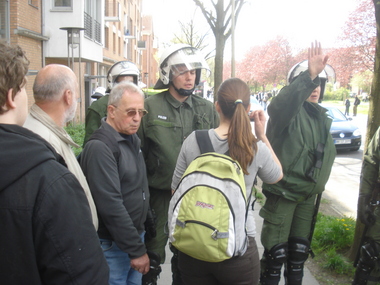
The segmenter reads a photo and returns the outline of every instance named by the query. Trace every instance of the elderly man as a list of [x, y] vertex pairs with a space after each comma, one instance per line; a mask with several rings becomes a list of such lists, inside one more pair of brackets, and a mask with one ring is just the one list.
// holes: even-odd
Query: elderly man
[[83, 191], [74, 175], [58, 162], [59, 156], [52, 146], [38, 135], [22, 127], [28, 113], [28, 99], [25, 88], [29, 62], [20, 47], [12, 47], [0, 41], [0, 156], [0, 228], [0, 279], [2, 284], [96, 284], [103, 285], [107, 283], [109, 273], [106, 261], [100, 248], [96, 232], [91, 222], [90, 210]]
[[99, 219], [99, 226], [98, 233], [101, 245], [110, 268], [110, 284], [141, 284], [142, 274], [148, 273], [150, 264], [144, 241], [144, 227], [149, 205], [149, 192], [144, 159], [140, 147], [140, 140], [136, 134], [142, 118], [147, 112], [144, 108], [144, 95], [138, 86], [130, 82], [121, 82], [112, 89], [108, 102], [107, 117], [102, 119], [101, 127], [95, 131], [86, 144], [81, 156], [81, 165], [88, 182], [97, 207]]
[[40, 70], [35, 80], [33, 87], [33, 93], [35, 101], [30, 110], [30, 113], [25, 122], [24, 126], [42, 137], [52, 145], [55, 149], [63, 158], [69, 170], [76, 176], [85, 192], [91, 210], [92, 218], [92, 222], [97, 230], [98, 224], [98, 220], [96, 212], [96, 208], [88, 185], [80, 166], [71, 147], [79, 147], [64, 129], [65, 124], [74, 118], [76, 110], [78, 94], [79, 90], [76, 76], [72, 70], [66, 66], [62, 65], [53, 64], [46, 66]]

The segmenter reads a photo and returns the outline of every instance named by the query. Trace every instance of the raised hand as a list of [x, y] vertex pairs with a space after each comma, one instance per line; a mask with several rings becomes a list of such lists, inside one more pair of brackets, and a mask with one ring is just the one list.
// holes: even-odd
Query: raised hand
[[322, 48], [320, 42], [315, 41], [315, 43], [311, 43], [311, 47], [308, 50], [308, 68], [311, 79], [314, 80], [324, 69], [327, 63], [329, 56], [327, 55], [323, 55], [323, 53]]

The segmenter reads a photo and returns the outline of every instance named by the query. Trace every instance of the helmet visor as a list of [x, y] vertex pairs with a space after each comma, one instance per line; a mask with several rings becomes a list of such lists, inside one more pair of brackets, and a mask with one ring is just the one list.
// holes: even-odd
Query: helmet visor
[[172, 54], [169, 58], [167, 62], [167, 66], [169, 67], [173, 77], [176, 77], [189, 71], [199, 69], [204, 69], [206, 72], [206, 76], [209, 76], [211, 72], [210, 71], [209, 67], [204, 58], [197, 49], [191, 48], [186, 48], [178, 51]]

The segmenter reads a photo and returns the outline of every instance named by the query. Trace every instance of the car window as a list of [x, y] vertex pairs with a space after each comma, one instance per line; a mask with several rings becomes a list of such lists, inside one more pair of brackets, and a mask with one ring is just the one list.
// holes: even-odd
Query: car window
[[344, 115], [339, 109], [333, 108], [328, 108], [328, 111], [329, 115], [334, 119], [332, 120], [336, 122], [341, 121], [347, 121], [347, 119]]

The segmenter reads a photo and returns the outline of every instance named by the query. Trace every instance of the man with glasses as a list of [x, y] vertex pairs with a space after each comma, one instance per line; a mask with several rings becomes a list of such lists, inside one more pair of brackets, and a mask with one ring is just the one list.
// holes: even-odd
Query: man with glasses
[[144, 108], [144, 95], [140, 88], [131, 82], [121, 82], [112, 89], [108, 102], [107, 117], [102, 119], [100, 128], [94, 132], [86, 144], [81, 156], [81, 165], [91, 190], [97, 209], [99, 220], [98, 236], [110, 269], [110, 277], [109, 284], [141, 284], [142, 274], [146, 274], [149, 270], [150, 262], [144, 242], [144, 236], [145, 230], [144, 226], [149, 206], [149, 192], [145, 164], [140, 147], [140, 140], [136, 134], [142, 118], [147, 112]]

